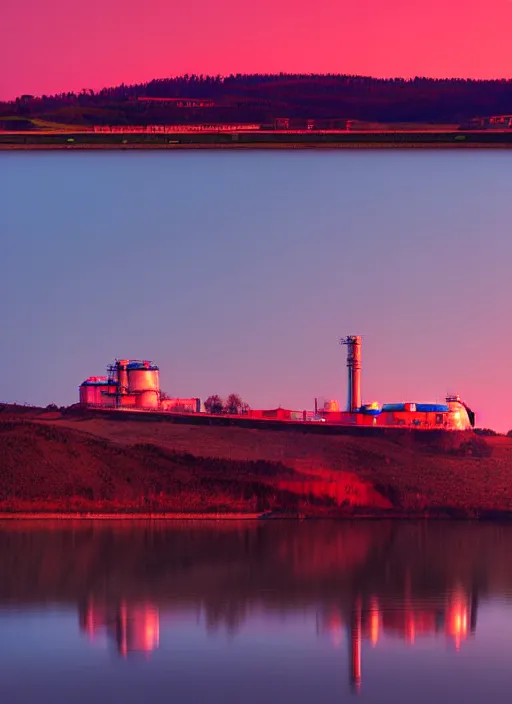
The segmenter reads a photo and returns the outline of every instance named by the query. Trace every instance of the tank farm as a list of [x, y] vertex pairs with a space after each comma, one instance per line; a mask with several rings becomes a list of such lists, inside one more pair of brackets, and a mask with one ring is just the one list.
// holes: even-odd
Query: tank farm
[[[247, 409], [240, 418], [280, 421], [284, 423], [314, 422], [340, 426], [356, 426], [421, 429], [426, 430], [470, 430], [475, 424], [475, 414], [457, 394], [447, 395], [444, 403], [425, 403], [411, 402], [389, 403], [363, 403], [361, 391], [362, 359], [362, 338], [358, 335], [352, 335], [339, 340], [347, 351], [347, 379], [348, 397], [346, 410], [341, 410], [338, 400], [314, 401], [314, 410], [290, 410], [281, 407], [267, 410]], [[151, 361], [119, 359], [107, 367], [107, 376], [91, 376], [79, 386], [79, 405], [86, 409], [129, 411], [144, 413], [208, 415], [200, 398], [171, 398], [162, 395], [160, 388], [159, 367]]]

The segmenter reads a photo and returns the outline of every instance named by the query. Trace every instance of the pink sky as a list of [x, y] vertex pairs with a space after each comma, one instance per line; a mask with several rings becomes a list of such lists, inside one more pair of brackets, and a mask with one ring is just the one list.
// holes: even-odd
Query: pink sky
[[429, 4], [401, 0], [362, 0], [346, 3], [334, 0], [313, 3], [301, 0], [260, 0], [251, 3], [240, 0], [197, 0], [190, 2], [171, 2], [163, 0], [90, 0], [86, 3], [73, 4], [66, 0], [3, 0], [0, 27], [0, 99], [10, 99], [22, 93], [41, 94], [141, 81], [184, 73], [279, 72], [328, 72], [412, 76], [512, 77], [512, 1], [496, 0], [490, 5], [472, 0], [432, 0]]

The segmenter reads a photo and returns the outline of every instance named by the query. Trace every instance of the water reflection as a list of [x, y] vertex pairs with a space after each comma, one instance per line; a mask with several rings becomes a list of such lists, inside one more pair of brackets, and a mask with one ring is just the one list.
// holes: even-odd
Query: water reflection
[[140, 652], [149, 653], [159, 646], [159, 610], [157, 606], [150, 604], [129, 604], [123, 601], [116, 607], [110, 607], [105, 604], [97, 603], [91, 597], [80, 611], [80, 628], [93, 640], [103, 629], [116, 641], [118, 652], [124, 657], [130, 652]]
[[[503, 628], [512, 634], [512, 617], [507, 606], [512, 591], [511, 526], [459, 524], [325, 523], [154, 524], [122, 523], [18, 524], [0, 525], [0, 635], [9, 618], [25, 613], [45, 614], [51, 605], [79, 614], [74, 636], [92, 650], [99, 641], [123, 658], [145, 656], [135, 671], [140, 679], [150, 676], [150, 662], [160, 663], [164, 677], [164, 662], [180, 661], [184, 678], [196, 677], [192, 672], [238, 659], [247, 684], [279, 665], [273, 676], [278, 683], [288, 661], [301, 670], [302, 686], [287, 680], [288, 696], [304, 702], [306, 686], [326, 688], [325, 700], [340, 701], [339, 666], [346, 661], [344, 692], [368, 694], [368, 701], [379, 701], [382, 686], [393, 692], [394, 701], [410, 701], [401, 662], [407, 650], [416, 653], [407, 666], [420, 677], [421, 663], [444, 653], [434, 667], [456, 670], [454, 658], [463, 658], [471, 643], [484, 651], [490, 644], [488, 626], [481, 647], [477, 635], [478, 607], [498, 601]], [[507, 663], [495, 656], [492, 666], [502, 673], [494, 684], [498, 696], [504, 683], [512, 685]], [[471, 701], [479, 683], [470, 686], [462, 678], [456, 682], [460, 693]], [[393, 673], [401, 673], [401, 690], [397, 688]], [[87, 660], [87, 651], [81, 650], [76, 662]], [[322, 677], [331, 683], [328, 687], [315, 679]], [[30, 649], [30, 639], [25, 639], [23, 648]]]
[[375, 648], [383, 636], [402, 639], [407, 645], [413, 645], [419, 638], [437, 636], [443, 633], [454, 645], [458, 651], [462, 642], [475, 633], [476, 629], [478, 600], [476, 593], [470, 594], [460, 585], [455, 587], [454, 591], [446, 596], [444, 603], [434, 603], [430, 600], [416, 599], [409, 588], [404, 589], [404, 594], [394, 599], [381, 599], [375, 595], [365, 602], [358, 595], [354, 600], [349, 614], [344, 614], [341, 608], [334, 609], [322, 614], [320, 622], [320, 631], [329, 634], [335, 647], [339, 647], [343, 641], [343, 632], [347, 631], [349, 646], [349, 679], [353, 690], [359, 692], [362, 679], [362, 643], [366, 640]]

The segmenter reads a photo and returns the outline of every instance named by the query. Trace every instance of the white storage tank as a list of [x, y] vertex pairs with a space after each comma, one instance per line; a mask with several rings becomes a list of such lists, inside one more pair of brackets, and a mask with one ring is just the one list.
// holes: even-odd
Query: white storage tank
[[90, 377], [80, 385], [80, 404], [83, 406], [113, 406], [115, 401], [116, 386], [108, 383], [107, 377]]
[[128, 368], [128, 386], [130, 394], [150, 390], [160, 392], [159, 375], [159, 368], [151, 362], [141, 361], [130, 361], [127, 366]]
[[149, 389], [137, 394], [136, 399], [136, 408], [155, 409], [159, 407], [159, 392], [153, 389]]
[[468, 412], [465, 406], [462, 402], [459, 396], [456, 395], [450, 396], [446, 399], [449, 411], [447, 415], [447, 422], [448, 428], [455, 430], [470, 430], [472, 427]]

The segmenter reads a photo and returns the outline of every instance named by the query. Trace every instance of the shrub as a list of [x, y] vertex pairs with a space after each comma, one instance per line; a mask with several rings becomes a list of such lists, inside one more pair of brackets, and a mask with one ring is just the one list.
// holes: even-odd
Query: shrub
[[208, 413], [217, 415], [223, 413], [224, 406], [222, 398], [218, 395], [212, 395], [207, 398], [204, 403], [205, 408]]
[[451, 454], [462, 456], [470, 456], [480, 458], [486, 458], [491, 456], [493, 451], [492, 447], [487, 443], [483, 437], [473, 435], [464, 440], [456, 447], [451, 450]]

